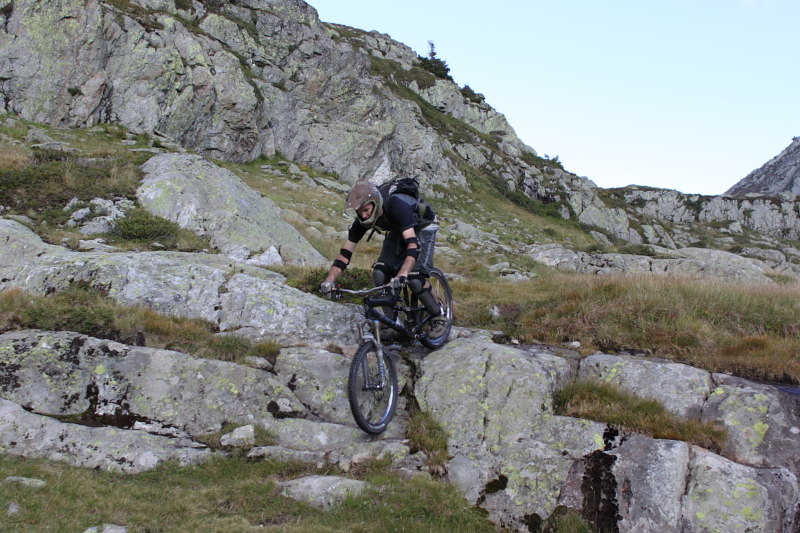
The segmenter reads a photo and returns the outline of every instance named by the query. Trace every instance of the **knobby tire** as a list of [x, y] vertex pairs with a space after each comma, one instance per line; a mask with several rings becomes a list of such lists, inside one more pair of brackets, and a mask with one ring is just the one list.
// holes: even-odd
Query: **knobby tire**
[[365, 372], [371, 382], [380, 383], [376, 343], [368, 341], [360, 345], [351, 363], [348, 382], [348, 397], [353, 417], [360, 428], [370, 434], [380, 434], [386, 429], [394, 415], [398, 398], [397, 374], [391, 355], [385, 353], [384, 358], [386, 378], [384, 390], [364, 390]]

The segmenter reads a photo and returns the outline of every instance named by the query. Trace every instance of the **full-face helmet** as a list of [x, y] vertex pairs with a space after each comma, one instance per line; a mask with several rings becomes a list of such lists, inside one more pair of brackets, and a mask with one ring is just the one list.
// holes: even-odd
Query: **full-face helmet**
[[377, 220], [383, 204], [383, 199], [377, 186], [367, 180], [359, 180], [354, 184], [350, 190], [342, 212], [345, 213], [351, 209], [356, 211], [370, 203], [374, 204], [370, 218], [364, 220], [356, 213], [356, 217], [362, 226], [368, 229], [372, 228]]

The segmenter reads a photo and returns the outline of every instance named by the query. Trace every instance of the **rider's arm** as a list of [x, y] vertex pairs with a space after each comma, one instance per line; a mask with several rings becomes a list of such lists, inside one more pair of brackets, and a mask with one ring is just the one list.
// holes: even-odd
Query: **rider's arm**
[[341, 249], [329, 271], [328, 275], [324, 283], [333, 283], [336, 279], [345, 269], [338, 265], [343, 265], [346, 267], [350, 262], [350, 257], [358, 244], [348, 239], [342, 249]]
[[413, 250], [417, 250], [417, 253], [407, 254], [398, 272], [398, 277], [408, 277], [408, 275], [414, 266], [419, 253], [419, 245], [416, 236], [415, 230], [413, 227], [407, 229], [402, 232], [402, 237], [407, 243], [407, 251]]

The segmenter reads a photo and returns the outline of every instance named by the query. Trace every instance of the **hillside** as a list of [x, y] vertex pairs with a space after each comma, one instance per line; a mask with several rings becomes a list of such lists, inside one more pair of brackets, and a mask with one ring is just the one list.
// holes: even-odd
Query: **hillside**
[[[484, 98], [426, 70], [414, 52], [387, 36], [319, 21], [314, 8], [298, 0], [186, 1], [181, 0], [0, 2], [0, 78], [6, 116], [0, 120], [0, 510], [0, 529], [18, 531], [377, 531], [796, 531], [800, 517], [799, 449], [800, 299], [797, 203], [790, 197], [706, 197], [644, 187], [604, 190], [525, 145]], [[316, 289], [352, 222], [340, 212], [349, 184], [362, 175], [378, 181], [415, 174], [440, 218], [435, 261], [451, 280], [455, 297], [455, 328], [446, 347], [432, 352], [415, 344], [386, 346], [400, 373], [399, 411], [386, 434], [371, 439], [352, 422], [345, 387], [360, 306], [320, 298]], [[383, 235], [360, 244], [343, 281], [351, 287], [365, 286]]]

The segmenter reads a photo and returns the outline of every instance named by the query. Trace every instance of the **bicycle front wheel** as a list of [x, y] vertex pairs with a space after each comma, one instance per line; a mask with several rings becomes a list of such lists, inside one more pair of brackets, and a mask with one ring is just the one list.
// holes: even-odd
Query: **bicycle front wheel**
[[382, 433], [387, 427], [394, 415], [398, 398], [397, 376], [395, 366], [391, 356], [387, 354], [384, 356], [385, 370], [385, 376], [382, 386], [378, 362], [377, 345], [373, 342], [364, 342], [357, 351], [350, 366], [348, 385], [348, 397], [353, 417], [360, 428], [367, 433], [374, 434]]

